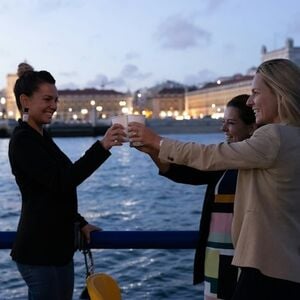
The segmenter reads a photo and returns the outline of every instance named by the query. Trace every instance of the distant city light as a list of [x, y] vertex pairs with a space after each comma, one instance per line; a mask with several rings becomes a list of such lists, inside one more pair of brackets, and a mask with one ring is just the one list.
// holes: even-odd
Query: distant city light
[[122, 111], [123, 114], [128, 114], [128, 108], [126, 107], [122, 107], [121, 111]]
[[6, 101], [5, 97], [1, 97], [0, 103], [3, 105], [7, 102]]
[[71, 112], [72, 112], [72, 108], [68, 108], [68, 111]]
[[216, 106], [214, 103], [210, 106], [213, 108], [217, 107]]
[[90, 103], [93, 107], [94, 106], [96, 102], [94, 101], [96, 100], [91, 100]]
[[221, 84], [221, 80], [217, 80], [217, 84], [220, 85]]
[[211, 115], [211, 118], [214, 119], [219, 119], [224, 117], [224, 113], [215, 113]]
[[165, 118], [167, 115], [168, 114], [164, 111], [161, 111], [159, 115], [160, 115], [161, 118]]
[[81, 114], [85, 115], [88, 114], [88, 109], [83, 108], [82, 110], [81, 108]]
[[100, 112], [103, 110], [103, 107], [101, 106], [97, 106], [96, 109], [99, 113]]

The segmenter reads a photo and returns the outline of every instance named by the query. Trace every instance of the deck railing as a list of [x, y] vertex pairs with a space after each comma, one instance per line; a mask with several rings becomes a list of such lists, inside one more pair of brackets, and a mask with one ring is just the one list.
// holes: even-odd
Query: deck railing
[[[198, 241], [198, 231], [101, 231], [99, 232], [92, 232], [91, 237], [91, 242], [89, 246], [92, 249], [195, 249]], [[17, 232], [7, 231], [0, 231], [0, 249], [11, 249]]]

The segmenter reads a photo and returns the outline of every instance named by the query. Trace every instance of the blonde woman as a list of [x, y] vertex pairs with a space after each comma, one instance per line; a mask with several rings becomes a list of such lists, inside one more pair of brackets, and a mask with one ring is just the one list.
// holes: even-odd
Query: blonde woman
[[180, 164], [203, 170], [239, 169], [234, 206], [234, 213], [232, 231], [233, 242], [235, 248], [233, 264], [241, 268], [241, 272], [233, 300], [264, 299], [280, 300], [285, 299], [299, 299], [300, 289], [300, 170], [300, 70], [298, 66], [286, 59], [277, 59], [263, 62], [258, 68], [252, 83], [252, 93], [247, 104], [252, 107], [258, 124], [268, 124], [257, 129], [251, 137], [242, 142], [205, 145], [193, 143], [185, 143], [169, 139], [164, 139], [149, 129], [138, 124], [132, 124], [130, 130], [138, 134], [132, 136], [132, 141], [140, 141], [147, 147], [159, 150], [159, 159], [163, 162]]

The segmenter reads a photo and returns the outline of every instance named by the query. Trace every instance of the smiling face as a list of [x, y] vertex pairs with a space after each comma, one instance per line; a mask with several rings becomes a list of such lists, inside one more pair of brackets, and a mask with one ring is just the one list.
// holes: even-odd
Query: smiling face
[[34, 128], [39, 131], [41, 131], [44, 124], [50, 124], [53, 115], [57, 108], [58, 96], [57, 90], [55, 84], [43, 83], [39, 85], [39, 89], [32, 94], [32, 96], [28, 97], [23, 94], [21, 98], [23, 108], [29, 108], [29, 116], [28, 123]]
[[253, 132], [255, 128], [254, 127], [255, 124], [248, 125], [242, 120], [240, 116], [239, 109], [235, 107], [230, 107], [230, 106], [225, 109], [223, 122], [222, 127], [222, 131], [224, 131], [226, 138], [227, 142], [238, 142], [250, 137]]
[[280, 119], [278, 113], [278, 104], [277, 106], [278, 101], [275, 95], [269, 87], [264, 81], [262, 77], [259, 73], [256, 73], [252, 83], [252, 93], [247, 102], [247, 103], [253, 110], [255, 114], [257, 124], [260, 125], [272, 123], [279, 123]]

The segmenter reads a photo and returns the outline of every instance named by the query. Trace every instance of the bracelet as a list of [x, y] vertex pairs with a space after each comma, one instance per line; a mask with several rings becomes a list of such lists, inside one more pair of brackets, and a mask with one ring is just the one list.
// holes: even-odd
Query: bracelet
[[163, 139], [161, 139], [159, 143], [159, 148], [161, 148], [163, 141]]

